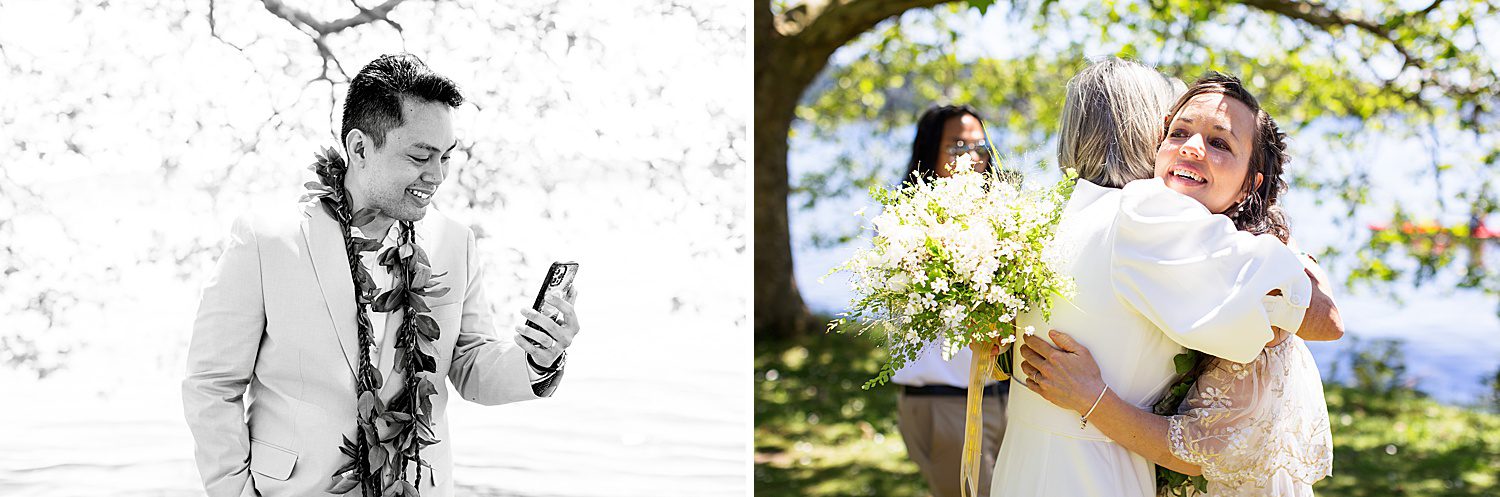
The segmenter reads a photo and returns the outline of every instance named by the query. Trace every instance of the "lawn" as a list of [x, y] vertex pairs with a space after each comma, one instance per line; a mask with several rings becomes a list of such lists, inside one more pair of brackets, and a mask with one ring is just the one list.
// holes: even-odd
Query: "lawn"
[[[894, 387], [887, 386], [865, 391], [859, 387], [876, 372], [883, 354], [868, 342], [843, 335], [813, 334], [794, 341], [755, 341], [755, 492], [762, 496], [926, 496], [925, 484], [906, 455], [896, 424], [896, 396]], [[1438, 404], [1411, 390], [1372, 382], [1356, 387], [1328, 385], [1326, 389], [1335, 446], [1334, 475], [1313, 487], [1319, 496], [1500, 496], [1500, 415]], [[1364, 370], [1390, 369], [1382, 364]]]

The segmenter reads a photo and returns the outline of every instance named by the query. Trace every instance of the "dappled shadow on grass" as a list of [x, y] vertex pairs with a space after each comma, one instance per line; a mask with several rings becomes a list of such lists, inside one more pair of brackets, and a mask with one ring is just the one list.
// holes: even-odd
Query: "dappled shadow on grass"
[[908, 460], [896, 426], [896, 391], [890, 385], [863, 391], [862, 385], [876, 374], [884, 355], [869, 342], [848, 336], [814, 333], [792, 341], [757, 340], [755, 352], [755, 493], [759, 496], [922, 496], [927, 491], [915, 465]]
[[1500, 416], [1476, 411], [1441, 405], [1410, 390], [1380, 391], [1329, 385], [1326, 390], [1335, 448], [1334, 475], [1314, 486], [1320, 496], [1500, 496]]
[[[757, 341], [755, 355], [755, 492], [763, 496], [835, 496], [864, 495], [910, 497], [925, 495], [927, 489], [914, 464], [908, 460], [896, 426], [896, 393], [891, 386], [862, 391], [861, 385], [875, 374], [885, 355], [868, 341], [848, 336], [816, 333], [791, 341]], [[1319, 497], [1434, 496], [1500, 496], [1500, 415], [1443, 405], [1405, 388], [1349, 387], [1331, 384], [1325, 387], [1335, 448], [1334, 475], [1313, 486]]]

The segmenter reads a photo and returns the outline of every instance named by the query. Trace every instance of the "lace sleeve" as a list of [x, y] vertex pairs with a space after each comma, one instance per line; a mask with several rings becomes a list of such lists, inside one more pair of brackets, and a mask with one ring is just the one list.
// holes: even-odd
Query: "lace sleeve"
[[1214, 494], [1237, 495], [1232, 489], [1305, 487], [1310, 494], [1310, 485], [1331, 473], [1332, 447], [1327, 411], [1319, 373], [1303, 342], [1294, 336], [1276, 346], [1266, 349], [1253, 362], [1241, 364], [1217, 358], [1200, 377], [1179, 409], [1179, 414], [1169, 418], [1169, 446], [1176, 457], [1202, 468], [1204, 477], [1222, 490]]

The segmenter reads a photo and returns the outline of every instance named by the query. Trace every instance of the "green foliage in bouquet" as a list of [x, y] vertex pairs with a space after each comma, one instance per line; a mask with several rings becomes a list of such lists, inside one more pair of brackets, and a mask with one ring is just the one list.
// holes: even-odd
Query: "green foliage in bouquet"
[[1003, 178], [1013, 175], [977, 172], [961, 157], [953, 176], [929, 182], [918, 178], [898, 189], [872, 188], [871, 195], [882, 205], [882, 212], [871, 220], [874, 233], [871, 246], [857, 251], [848, 261], [829, 272], [848, 271], [854, 296], [849, 309], [829, 325], [829, 331], [853, 330], [858, 335], [868, 335], [887, 349], [890, 357], [876, 377], [865, 384], [866, 389], [888, 382], [896, 370], [914, 360], [927, 344], [940, 338], [947, 358], [972, 342], [1010, 343], [1017, 331], [1013, 322], [1022, 313], [1039, 312], [1048, 317], [1053, 295], [1072, 296], [1075, 283], [1063, 274], [1059, 251], [1054, 246], [1055, 230], [1077, 176], [1071, 169], [1055, 186], [1027, 190]]

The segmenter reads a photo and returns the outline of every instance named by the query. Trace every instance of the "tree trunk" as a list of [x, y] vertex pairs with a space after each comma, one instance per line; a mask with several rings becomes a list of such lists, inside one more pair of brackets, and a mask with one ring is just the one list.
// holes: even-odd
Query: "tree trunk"
[[790, 188], [787, 164], [788, 136], [797, 101], [808, 83], [799, 85], [793, 82], [792, 74], [801, 68], [785, 58], [787, 45], [795, 45], [794, 40], [781, 36], [775, 31], [768, 1], [760, 1], [756, 11], [755, 58], [754, 196], [755, 333], [757, 339], [794, 337], [802, 334], [811, 327], [813, 319], [800, 294], [794, 275], [789, 232], [787, 199]]
[[912, 8], [933, 6], [944, 2], [932, 0], [853, 0], [814, 2], [790, 9], [779, 19], [771, 12], [769, 0], [757, 0], [755, 9], [755, 190], [754, 194], [755, 330], [757, 339], [795, 337], [821, 326], [814, 320], [801, 296], [794, 276], [788, 217], [789, 174], [787, 169], [788, 137], [796, 106], [802, 95], [825, 66], [834, 51], [886, 18], [896, 16]]

